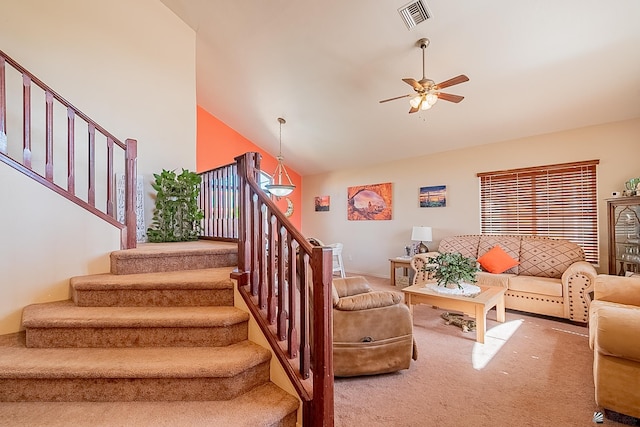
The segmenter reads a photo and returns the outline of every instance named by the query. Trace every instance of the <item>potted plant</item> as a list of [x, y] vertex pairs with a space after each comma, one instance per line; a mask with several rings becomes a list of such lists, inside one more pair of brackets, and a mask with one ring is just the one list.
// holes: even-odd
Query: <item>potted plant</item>
[[201, 177], [197, 174], [184, 169], [179, 175], [174, 171], [163, 170], [160, 174], [154, 174], [155, 181], [151, 186], [157, 191], [155, 208], [152, 225], [148, 230], [148, 237], [150, 242], [175, 242], [197, 240], [201, 229], [201, 221], [205, 216], [198, 206], [198, 198], [200, 191]]
[[429, 262], [433, 264], [433, 276], [436, 280], [438, 286], [444, 286], [450, 288], [458, 288], [462, 289], [462, 282], [472, 284], [477, 282], [476, 273], [478, 269], [476, 265], [476, 259], [465, 257], [459, 253], [442, 253], [435, 257], [429, 258]]

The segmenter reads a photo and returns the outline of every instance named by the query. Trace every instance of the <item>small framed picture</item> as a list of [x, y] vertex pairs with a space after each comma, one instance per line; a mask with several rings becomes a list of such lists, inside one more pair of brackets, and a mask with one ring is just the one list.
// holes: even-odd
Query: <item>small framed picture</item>
[[330, 209], [330, 196], [326, 195], [328, 196], [316, 196], [315, 199], [315, 210], [316, 212], [329, 211]]
[[438, 185], [434, 186], [420, 187], [419, 199], [419, 203], [420, 207], [446, 207], [446, 185]]

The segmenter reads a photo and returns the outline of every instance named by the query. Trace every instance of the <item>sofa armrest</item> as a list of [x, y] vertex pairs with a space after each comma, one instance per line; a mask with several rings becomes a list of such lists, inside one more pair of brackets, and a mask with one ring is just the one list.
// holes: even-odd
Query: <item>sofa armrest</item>
[[591, 302], [589, 331], [591, 348], [602, 354], [640, 362], [640, 342], [637, 338], [640, 330], [640, 307], [599, 300]]
[[594, 299], [629, 305], [640, 306], [640, 277], [636, 276], [629, 277], [609, 275], [597, 275], [594, 290]]
[[334, 343], [357, 342], [363, 342], [365, 338], [371, 338], [372, 341], [378, 342], [382, 340], [406, 336], [411, 336], [413, 329], [413, 325], [411, 315], [408, 307], [404, 304], [397, 304], [389, 306], [365, 310], [347, 311], [333, 309], [333, 335]]
[[338, 300], [337, 304], [334, 304], [334, 309], [344, 311], [353, 311], [362, 310], [385, 307], [398, 304], [402, 301], [402, 295], [393, 291], [373, 291], [365, 293], [343, 297]]
[[563, 294], [565, 315], [564, 317], [576, 322], [586, 323], [589, 319], [589, 305], [591, 301], [591, 296], [590, 294], [593, 290], [596, 278], [598, 274], [592, 264], [584, 261], [579, 261], [572, 264], [563, 274], [561, 279], [563, 288]]

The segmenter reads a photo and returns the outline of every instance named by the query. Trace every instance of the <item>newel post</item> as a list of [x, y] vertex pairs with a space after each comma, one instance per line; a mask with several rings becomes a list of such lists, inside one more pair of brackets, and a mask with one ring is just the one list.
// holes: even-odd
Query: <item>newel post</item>
[[313, 346], [312, 354], [314, 359], [312, 367], [313, 371], [313, 401], [311, 410], [314, 427], [334, 427], [334, 380], [333, 371], [332, 296], [332, 249], [328, 247], [314, 247], [312, 251], [313, 291], [312, 309], [314, 314], [314, 321], [312, 326]]
[[137, 247], [137, 218], [136, 214], [137, 182], [137, 141], [133, 139], [126, 139], [125, 144], [125, 213], [125, 240], [123, 243], [124, 249], [132, 249]]
[[255, 173], [255, 168], [259, 166], [259, 162], [260, 158], [258, 153], [246, 153], [235, 158], [237, 164], [239, 203], [238, 232], [238, 274], [233, 276], [243, 284], [247, 284], [248, 276], [251, 264], [251, 238], [250, 234], [251, 226], [250, 222], [252, 217], [251, 206], [251, 194], [249, 182], [249, 177], [253, 177]]

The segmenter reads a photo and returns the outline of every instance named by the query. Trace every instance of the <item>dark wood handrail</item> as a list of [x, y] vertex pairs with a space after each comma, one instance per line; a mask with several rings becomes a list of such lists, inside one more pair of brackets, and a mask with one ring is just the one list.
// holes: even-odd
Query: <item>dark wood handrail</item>
[[302, 402], [302, 417], [304, 426], [334, 426], [333, 414], [332, 301], [331, 289], [332, 271], [332, 250], [327, 247], [312, 247], [277, 207], [269, 195], [260, 188], [256, 179], [260, 170], [260, 154], [247, 153], [236, 158], [236, 163], [203, 173], [203, 191], [217, 194], [201, 194], [201, 207], [205, 212], [204, 237], [219, 240], [231, 239], [238, 241], [238, 269], [231, 274], [238, 283], [238, 289]]
[[[136, 232], [137, 222], [135, 206], [137, 175], [136, 169], [137, 151], [137, 142], [129, 138], [123, 143], [6, 54], [0, 50], [0, 161], [12, 167], [115, 226], [121, 230], [121, 245], [122, 249], [135, 248], [137, 243]], [[13, 143], [17, 138], [8, 136], [7, 109], [7, 64], [21, 76], [22, 88], [22, 148]], [[33, 84], [44, 92], [45, 126], [43, 148], [44, 165], [41, 172], [34, 170], [34, 143], [32, 131], [32, 117], [33, 113], [32, 90]], [[85, 122], [87, 127], [87, 145], [88, 161], [79, 168], [75, 154], [76, 148], [85, 148], [76, 144], [75, 134], [78, 118]], [[124, 219], [122, 223], [117, 220], [116, 193], [113, 183], [115, 178], [116, 163], [125, 177], [124, 192]], [[66, 109], [66, 146], [55, 144], [54, 111], [59, 104]], [[87, 170], [86, 179], [87, 189], [86, 200], [76, 194], [76, 183], [81, 167]], [[96, 168], [96, 138], [104, 139], [105, 166]], [[66, 163], [54, 162], [54, 155], [57, 149], [66, 152]], [[55, 176], [64, 174], [67, 178], [63, 186], [56, 182]], [[96, 189], [104, 198], [99, 201], [103, 206], [96, 206]], [[104, 176], [97, 178], [97, 169], [105, 171]]]

